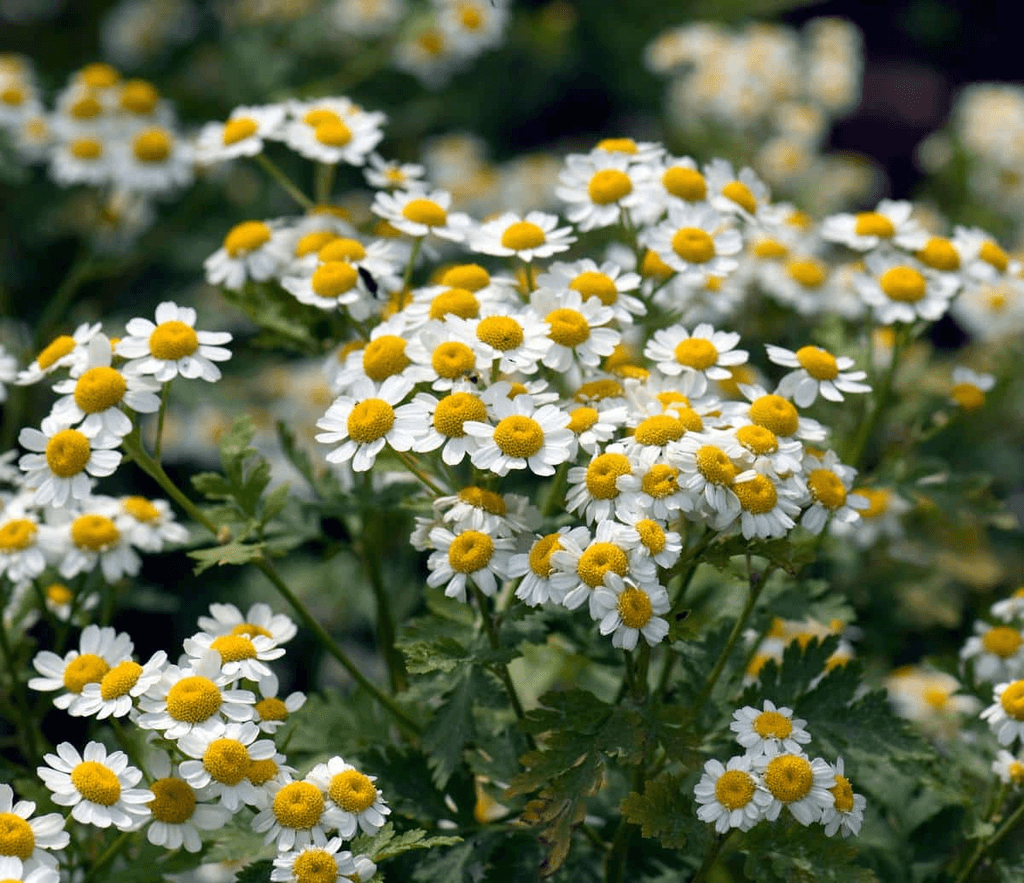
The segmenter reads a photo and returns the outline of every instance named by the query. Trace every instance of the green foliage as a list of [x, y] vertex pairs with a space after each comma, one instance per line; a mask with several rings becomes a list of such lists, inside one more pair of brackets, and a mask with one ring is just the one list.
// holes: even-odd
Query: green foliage
[[255, 342], [259, 346], [300, 353], [304, 355], [320, 355], [324, 350], [324, 340], [326, 336], [325, 314], [316, 308], [299, 302], [289, 293], [276, 284], [250, 282], [238, 291], [222, 289], [224, 296], [251, 319], [262, 330]]
[[747, 879], [761, 883], [793, 883], [797, 881], [833, 881], [837, 883], [872, 883], [878, 879], [869, 869], [855, 864], [857, 851], [838, 837], [826, 838], [815, 826], [805, 827], [788, 820], [781, 825], [759, 824], [744, 835], [741, 848], [746, 855], [743, 871]]
[[684, 790], [685, 775], [672, 772], [663, 772], [646, 783], [642, 795], [632, 791], [623, 801], [620, 808], [625, 818], [633, 824], [640, 826], [642, 835], [646, 838], [656, 838], [665, 848], [680, 850], [685, 848], [689, 854], [698, 854], [704, 850], [704, 841], [708, 840], [710, 828], [696, 818], [693, 802]]
[[429, 836], [427, 832], [421, 829], [413, 829], [398, 833], [393, 824], [387, 823], [372, 836], [362, 835], [355, 838], [351, 844], [351, 851], [356, 854], [366, 854], [376, 863], [395, 858], [409, 851], [456, 845], [463, 839], [457, 836]]
[[267, 859], [262, 859], [248, 865], [239, 871], [235, 879], [235, 883], [265, 883], [270, 879], [270, 875], [273, 870], [273, 864], [271, 860]]

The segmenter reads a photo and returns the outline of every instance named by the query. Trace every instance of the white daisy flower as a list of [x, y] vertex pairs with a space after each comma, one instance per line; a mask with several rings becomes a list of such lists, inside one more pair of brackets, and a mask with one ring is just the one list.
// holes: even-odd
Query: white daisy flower
[[231, 689], [234, 678], [222, 672], [219, 655], [211, 650], [197, 663], [184, 666], [167, 665], [161, 678], [139, 701], [141, 713], [137, 720], [137, 725], [145, 729], [161, 730], [165, 739], [177, 739], [190, 732], [220, 734], [228, 722], [243, 722], [253, 719], [256, 697], [251, 691]]
[[833, 805], [824, 809], [820, 820], [825, 829], [826, 836], [832, 836], [841, 831], [843, 837], [858, 834], [862, 825], [866, 799], [863, 795], [855, 794], [849, 781], [844, 774], [844, 761], [840, 756], [833, 767], [835, 783], [829, 790], [833, 798]]
[[123, 717], [132, 712], [135, 706], [134, 701], [160, 680], [167, 657], [163, 650], [156, 652], [144, 666], [129, 658], [122, 660], [110, 668], [99, 681], [86, 683], [68, 707], [68, 713], [73, 716], [94, 716], [100, 720], [110, 717]]
[[124, 367], [124, 371], [153, 375], [158, 382], [165, 383], [180, 375], [187, 379], [201, 378], [210, 382], [218, 381], [222, 374], [213, 362], [226, 361], [232, 353], [221, 345], [231, 342], [232, 336], [229, 332], [195, 331], [196, 311], [189, 307], [180, 307], [169, 300], [158, 305], [155, 312], [156, 324], [144, 318], [132, 318], [126, 325], [127, 335], [116, 344], [115, 353], [129, 360]]
[[233, 813], [247, 805], [258, 806], [262, 799], [260, 792], [247, 777], [251, 762], [269, 759], [276, 755], [276, 747], [270, 739], [259, 739], [260, 731], [255, 723], [248, 721], [240, 723], [229, 722], [220, 733], [190, 732], [178, 738], [176, 744], [183, 753], [198, 760], [188, 760], [181, 763], [179, 769], [181, 776], [193, 789], [219, 798], [221, 805]]
[[831, 522], [830, 529], [833, 534], [840, 537], [849, 537], [861, 548], [869, 547], [883, 537], [890, 539], [897, 539], [903, 535], [902, 516], [911, 509], [911, 504], [901, 496], [889, 488], [879, 487], [855, 487], [848, 498], [851, 502], [854, 495], [867, 500], [868, 505], [858, 510], [860, 518], [846, 522], [837, 519]]
[[63, 396], [54, 403], [51, 413], [54, 418], [96, 439], [120, 439], [132, 431], [133, 422], [120, 406], [125, 405], [136, 413], [154, 413], [160, 409], [159, 384], [136, 374], [123, 372], [111, 367], [112, 351], [109, 339], [101, 333], [93, 337], [87, 346], [88, 357], [78, 378], [58, 382], [52, 389]]
[[[740, 510], [739, 514], [740, 528], [744, 537], [765, 539], [785, 536], [795, 525], [794, 517], [799, 514], [802, 501], [806, 495], [806, 490], [796, 476], [783, 479], [769, 477], [763, 474], [758, 474], [751, 478], [735, 480], [730, 489], [739, 501]], [[729, 525], [722, 521], [723, 529]]]
[[687, 396], [698, 397], [704, 395], [707, 390], [709, 380], [725, 380], [731, 376], [729, 368], [745, 363], [748, 359], [748, 352], [735, 349], [741, 336], [734, 332], [716, 331], [710, 324], [702, 323], [690, 332], [678, 325], [656, 331], [644, 348], [644, 356], [656, 363], [659, 370], [666, 375], [679, 378], [680, 392]]
[[101, 137], [82, 134], [84, 136], [58, 141], [50, 154], [50, 175], [57, 184], [66, 187], [82, 184], [97, 187], [107, 184], [113, 179], [116, 159], [111, 142]]
[[117, 153], [113, 167], [113, 175], [115, 183], [127, 190], [149, 194], [160, 194], [189, 185], [193, 180], [193, 152], [190, 144], [178, 135], [163, 126], [155, 126], [138, 131], [129, 141], [117, 142]]
[[1024, 585], [1014, 591], [1010, 596], [994, 603], [990, 608], [990, 612], [993, 616], [1004, 622], [1012, 622], [1024, 616]]
[[632, 324], [634, 316], [644, 316], [648, 310], [641, 299], [629, 293], [639, 289], [641, 280], [638, 273], [626, 271], [615, 261], [606, 261], [599, 265], [591, 259], [583, 259], [572, 263], [554, 262], [548, 266], [545, 272], [538, 275], [536, 280], [538, 288], [562, 294], [567, 290], [578, 292], [585, 301], [595, 299], [604, 306], [612, 308], [614, 320], [621, 324]]
[[261, 789], [262, 806], [252, 821], [252, 828], [257, 833], [265, 833], [265, 843], [276, 842], [279, 854], [305, 846], [312, 842], [326, 842], [326, 830], [337, 830], [338, 808], [327, 805], [327, 800], [319, 787], [306, 779], [300, 780], [286, 780], [272, 779]]
[[730, 213], [764, 222], [774, 220], [768, 186], [748, 167], [743, 167], [737, 175], [728, 160], [716, 158], [704, 166], [704, 176], [707, 188], [707, 200], [713, 208], [723, 213]]
[[854, 365], [854, 359], [843, 356], [837, 357], [821, 347], [806, 345], [794, 352], [771, 344], [765, 344], [769, 360], [776, 364], [797, 369], [785, 375], [778, 384], [777, 393], [783, 397], [790, 398], [800, 407], [807, 407], [813, 403], [819, 393], [828, 401], [844, 401], [843, 393], [864, 393], [872, 391], [868, 384], [860, 382], [866, 378], [866, 371], [849, 371]]
[[479, 290], [445, 284], [413, 288], [411, 301], [402, 312], [409, 329], [423, 329], [441, 326], [451, 315], [468, 320], [477, 319], [486, 312], [496, 312], [503, 308], [510, 309], [514, 301], [504, 296], [503, 286], [489, 284]]
[[746, 706], [734, 712], [730, 728], [736, 735], [737, 742], [753, 757], [762, 755], [773, 756], [782, 753], [799, 754], [803, 752], [802, 746], [810, 742], [811, 736], [805, 728], [806, 720], [793, 718], [793, 709], [786, 707], [778, 707], [770, 700], [765, 700], [762, 709]]
[[664, 151], [663, 145], [657, 142], [637, 142], [633, 139], [628, 137], [610, 137], [601, 139], [592, 150], [596, 152], [599, 151], [611, 154], [620, 154], [632, 157], [635, 162], [642, 164], [650, 163], [659, 159]]
[[554, 474], [556, 466], [571, 458], [575, 437], [568, 428], [569, 416], [556, 405], [546, 404], [536, 407], [532, 395], [520, 395], [510, 400], [501, 383], [488, 389], [484, 395], [495, 423], [469, 420], [463, 424], [464, 431], [477, 439], [479, 447], [471, 453], [472, 464], [478, 468], [504, 476], [511, 470], [527, 469], [535, 475], [546, 476]]
[[297, 626], [287, 615], [273, 612], [269, 604], [258, 602], [249, 607], [244, 615], [234, 604], [214, 603], [210, 605], [210, 617], [202, 616], [198, 618], [198, 626], [202, 631], [215, 636], [227, 634], [240, 634], [254, 637], [261, 635], [271, 638], [278, 646], [291, 640], [297, 632]]
[[614, 352], [622, 337], [621, 332], [613, 327], [605, 327], [614, 320], [614, 310], [601, 304], [600, 300], [592, 297], [584, 300], [580, 293], [572, 289], [558, 293], [544, 289], [537, 289], [531, 294], [530, 305], [544, 320], [549, 327], [548, 336], [552, 342], [542, 360], [543, 364], [562, 374], [570, 373], [581, 379], [580, 367], [597, 368], [603, 359]]
[[177, 522], [168, 502], [162, 499], [150, 499], [140, 496], [128, 496], [120, 499], [120, 505], [123, 516], [119, 521], [120, 528], [125, 534], [129, 543], [139, 549], [149, 552], [159, 552], [168, 544], [182, 544], [189, 540], [189, 530]]
[[995, 377], [988, 374], [980, 374], [962, 366], [958, 366], [953, 369], [952, 379], [953, 386], [949, 394], [951, 400], [967, 413], [978, 409], [985, 404], [985, 394], [995, 386]]
[[696, 786], [694, 793], [698, 804], [697, 815], [702, 822], [715, 825], [715, 831], [722, 835], [732, 828], [748, 830], [764, 817], [766, 807], [771, 803], [771, 796], [761, 787], [759, 777], [752, 768], [752, 759], [748, 754], [730, 758], [726, 766], [716, 759], [708, 760], [704, 766], [704, 774]]
[[254, 156], [262, 152], [265, 139], [278, 139], [286, 113], [285, 106], [274, 104], [261, 106], [243, 106], [234, 108], [225, 123], [213, 122], [204, 125], [195, 143], [195, 156], [197, 164], [206, 166], [243, 156]]
[[958, 286], [956, 278], [929, 270], [911, 258], [902, 259], [896, 256], [871, 253], [865, 257], [866, 273], [857, 278], [855, 283], [858, 294], [873, 311], [877, 322], [887, 325], [897, 322], [911, 323], [919, 319], [935, 321], [945, 313]]
[[456, 327], [447, 321], [430, 321], [419, 327], [409, 341], [407, 348], [408, 356], [422, 373], [431, 372], [430, 381], [431, 388], [437, 391], [451, 391], [457, 386], [463, 388], [466, 382], [481, 375], [488, 376], [492, 362], [492, 351], [473, 339], [466, 327]]
[[736, 456], [756, 471], [774, 477], [792, 474], [801, 470], [803, 462], [804, 446], [798, 439], [781, 439], [768, 428], [743, 421], [743, 425], [735, 426], [730, 432], [741, 450], [730, 449], [730, 453]]
[[647, 509], [640, 507], [635, 509], [617, 514], [618, 519], [638, 533], [641, 542], [631, 551], [634, 557], [649, 557], [661, 568], [666, 569], [671, 568], [680, 557], [682, 549], [682, 539], [678, 532], [666, 529], [665, 523], [660, 520], [650, 517], [650, 513]]
[[706, 203], [708, 191], [707, 181], [694, 159], [688, 156], [681, 157], [665, 154], [653, 162], [649, 162], [641, 166], [641, 184], [646, 200], [639, 213], [633, 212], [636, 223], [654, 224], [670, 204], [677, 201], [684, 203]]
[[474, 529], [496, 536], [513, 536], [536, 529], [542, 520], [541, 511], [524, 496], [510, 493], [502, 495], [478, 486], [472, 485], [461, 488], [457, 494], [438, 497], [433, 502], [434, 510], [442, 514], [442, 521], [456, 529]]
[[367, 379], [354, 382], [349, 395], [339, 396], [316, 423], [317, 428], [325, 431], [315, 435], [317, 441], [326, 444], [342, 443], [326, 454], [326, 461], [335, 464], [343, 464], [351, 460], [353, 471], [364, 472], [371, 468], [386, 444], [398, 451], [409, 451], [417, 436], [416, 418], [405, 409], [395, 406], [406, 398], [413, 386], [412, 380], [398, 375], [387, 378], [380, 386]]
[[732, 226], [731, 216], [723, 215], [707, 205], [674, 205], [669, 206], [668, 217], [656, 226], [648, 228], [641, 237], [642, 243], [658, 255], [665, 265], [691, 281], [700, 282], [708, 275], [727, 277], [739, 266], [735, 256], [741, 251], [743, 243], [740, 233]]
[[761, 774], [764, 786], [773, 799], [765, 808], [765, 819], [776, 821], [784, 805], [799, 823], [806, 826], [819, 821], [823, 811], [834, 806], [834, 799], [830, 789], [835, 786], [835, 773], [829, 763], [820, 758], [809, 759], [801, 753], [790, 752], [771, 755], [758, 755], [753, 766]]
[[1003, 748], [997, 751], [996, 759], [992, 762], [992, 770], [1003, 784], [1011, 784], [1018, 789], [1024, 786], [1024, 762], [1018, 757]]
[[371, 836], [383, 827], [391, 811], [373, 783], [377, 777], [364, 775], [340, 757], [336, 756], [313, 767], [305, 779], [317, 786], [325, 796], [328, 807], [336, 809], [337, 827], [338, 834], [344, 839], [350, 839], [359, 830]]
[[639, 168], [627, 154], [610, 154], [604, 151], [596, 151], [589, 154], [571, 154], [566, 157], [565, 166], [561, 172], [555, 194], [570, 206], [566, 213], [567, 219], [583, 231], [617, 225], [622, 222], [624, 215], [644, 204], [644, 194], [639, 187]]
[[305, 704], [306, 696], [300, 692], [293, 692], [284, 699], [278, 698], [279, 686], [279, 681], [276, 675], [272, 673], [259, 679], [259, 693], [261, 697], [255, 706], [258, 727], [262, 732], [273, 734], [288, 720], [289, 716], [299, 709]]
[[368, 184], [375, 189], [410, 189], [415, 186], [422, 186], [425, 170], [422, 165], [410, 163], [402, 163], [396, 160], [384, 160], [378, 153], [371, 153], [367, 158], [367, 162], [362, 171]]
[[[69, 844], [70, 836], [65, 829], [65, 823], [61, 813], [50, 813], [32, 818], [36, 805], [35, 801], [20, 800], [15, 803], [13, 789], [7, 783], [0, 783], [0, 831], [4, 832], [0, 840], [0, 861], [17, 862], [17, 870], [0, 873], [31, 874], [37, 867], [57, 872], [57, 859], [50, 851], [63, 849]], [[58, 879], [53, 876], [53, 883]]]
[[1011, 262], [1008, 254], [987, 232], [978, 228], [968, 228], [958, 225], [954, 229], [954, 233], [951, 242], [963, 259], [963, 268], [965, 275], [982, 282], [993, 282], [1019, 265], [1016, 261]]
[[281, 137], [288, 146], [307, 159], [330, 164], [344, 163], [355, 166], [364, 166], [367, 157], [384, 137], [382, 127], [386, 117], [382, 112], [369, 112], [359, 109], [347, 97], [319, 99], [305, 102], [291, 101], [290, 113], [293, 119], [284, 126]]
[[679, 514], [693, 512], [696, 503], [693, 493], [680, 483], [681, 469], [674, 463], [671, 455], [666, 459], [657, 448], [644, 448], [632, 455], [634, 468], [632, 473], [617, 481], [621, 503], [619, 518], [624, 510], [645, 514], [649, 518], [667, 522], [675, 519]]
[[127, 755], [119, 750], [108, 755], [106, 748], [99, 742], [89, 741], [81, 755], [69, 741], [56, 746], [56, 754], [45, 754], [44, 759], [48, 765], [37, 767], [37, 774], [51, 792], [55, 804], [72, 807], [71, 816], [78, 822], [102, 828], [113, 826], [123, 831], [133, 830], [140, 826], [150, 814], [147, 804], [155, 797], [151, 790], [133, 787], [142, 779], [142, 771], [129, 765]]
[[32, 385], [59, 368], [67, 367], [72, 377], [78, 377], [88, 360], [87, 346], [91, 339], [101, 331], [102, 323], [83, 323], [77, 327], [72, 335], [60, 335], [44, 348], [27, 368], [19, 372], [15, 381], [17, 385]]
[[106, 498], [91, 497], [89, 501], [90, 511], [79, 513], [68, 512], [61, 525], [54, 524], [55, 531], [49, 536], [54, 545], [54, 557], [63, 556], [58, 565], [58, 571], [63, 578], [70, 579], [80, 573], [92, 571], [98, 564], [107, 583], [114, 583], [126, 575], [136, 575], [141, 567], [141, 559], [131, 546], [127, 536], [112, 515], [116, 514], [116, 502]]
[[720, 431], [688, 433], [679, 443], [673, 458], [680, 471], [679, 484], [692, 494], [713, 524], [726, 526], [740, 514], [740, 502], [731, 488], [737, 480], [747, 480], [757, 475], [753, 470], [742, 471], [730, 454], [735, 448], [728, 435]]
[[89, 432], [71, 428], [68, 421], [50, 415], [42, 421], [41, 431], [30, 427], [23, 428], [19, 435], [19, 444], [33, 452], [20, 457], [19, 466], [25, 473], [25, 484], [35, 489], [34, 504], [41, 505], [65, 506], [69, 500], [85, 500], [90, 496], [93, 482], [90, 476], [103, 477], [113, 474], [122, 458], [119, 451], [111, 450], [120, 444], [119, 437], [101, 434], [100, 426], [94, 426]]
[[868, 252], [883, 244], [891, 244], [912, 253], [924, 248], [930, 236], [912, 216], [913, 206], [909, 201], [897, 201], [882, 199], [875, 210], [856, 214], [844, 213], [826, 217], [820, 227], [820, 235], [825, 240], [843, 244], [857, 251]]
[[852, 487], [856, 472], [854, 468], [841, 463], [834, 451], [828, 451], [821, 457], [810, 455], [806, 458], [803, 478], [812, 502], [803, 514], [800, 522], [803, 527], [815, 534], [819, 533], [830, 518], [835, 522], [849, 524], [859, 520], [861, 510], [866, 510], [870, 504], [867, 498], [862, 495], [852, 493]]
[[516, 256], [527, 263], [536, 258], [545, 258], [568, 249], [576, 240], [571, 227], [558, 227], [558, 216], [538, 211], [531, 211], [523, 217], [513, 212], [505, 212], [495, 219], [482, 223], [469, 239], [469, 249], [480, 253], [501, 256]]
[[612, 646], [630, 651], [634, 650], [641, 635], [649, 646], [653, 646], [665, 639], [669, 630], [668, 622], [659, 615], [669, 612], [671, 604], [667, 590], [659, 584], [650, 582], [638, 585], [626, 581], [616, 573], [610, 572], [605, 575], [603, 584], [596, 587], [593, 594], [592, 615], [599, 624], [599, 630], [602, 635], [612, 635]]
[[546, 357], [554, 343], [549, 336], [552, 327], [528, 308], [502, 309], [496, 306], [491, 314], [478, 319], [466, 320], [450, 314], [444, 322], [459, 339], [485, 358], [485, 372], [489, 374], [495, 364], [499, 372], [506, 373], [521, 372], [528, 375], [536, 372], [538, 363]]
[[433, 587], [444, 585], [446, 596], [466, 602], [466, 579], [472, 579], [476, 586], [487, 596], [493, 596], [498, 591], [498, 580], [508, 578], [508, 562], [515, 543], [511, 537], [493, 537], [481, 531], [469, 529], [456, 534], [444, 527], [438, 526], [431, 530], [429, 536], [430, 548], [434, 549], [427, 562], [429, 573], [427, 584]]
[[892, 673], [885, 681], [885, 686], [897, 714], [914, 722], [932, 736], [943, 739], [959, 738], [963, 730], [963, 717], [977, 714], [981, 704], [975, 696], [958, 692], [963, 688], [958, 680], [949, 674], [920, 666], [904, 666]]
[[155, 751], [150, 754], [148, 765], [150, 773], [156, 777], [149, 787], [155, 797], [149, 804], [151, 819], [147, 827], [147, 840], [154, 845], [173, 850], [184, 848], [189, 853], [199, 852], [203, 847], [200, 831], [218, 830], [226, 825], [233, 813], [222, 805], [204, 802], [188, 782], [180, 777], [178, 768], [173, 766], [167, 752]]
[[974, 625], [974, 635], [967, 639], [959, 654], [962, 662], [972, 661], [973, 676], [975, 683], [992, 683], [1005, 682], [1024, 676], [1024, 633], [1018, 628], [1007, 625], [992, 625], [977, 620]]
[[253, 681], [258, 681], [272, 673], [264, 663], [282, 657], [285, 652], [284, 648], [278, 647], [273, 639], [264, 635], [228, 634], [214, 635], [200, 632], [183, 641], [183, 648], [190, 664], [196, 665], [206, 653], [212, 650], [219, 654], [222, 672], [235, 680], [242, 678]]
[[418, 393], [408, 407], [408, 416], [416, 418], [417, 436], [411, 450], [422, 453], [441, 449], [441, 459], [448, 465], [456, 465], [478, 448], [477, 438], [466, 433], [464, 425], [467, 421], [487, 421], [488, 412], [486, 404], [471, 386], [455, 390], [439, 399], [428, 393]]
[[456, 242], [465, 242], [473, 223], [467, 214], [449, 211], [452, 200], [451, 194], [444, 190], [426, 191], [418, 187], [408, 190], [399, 190], [392, 194], [377, 190], [370, 210], [383, 218], [396, 229], [413, 237], [422, 237], [433, 235]]
[[578, 448], [593, 456], [619, 433], [626, 421], [628, 411], [625, 405], [608, 404], [601, 401], [597, 401], [592, 404], [578, 405], [569, 410], [570, 421], [568, 427], [575, 435]]
[[365, 856], [354, 857], [350, 851], [340, 851], [344, 839], [335, 836], [329, 840], [318, 832], [311, 842], [299, 849], [278, 853], [269, 879], [275, 883], [300, 883], [307, 880], [323, 881], [327, 883], [341, 883], [345, 880], [367, 880], [376, 873], [376, 866]]
[[38, 516], [32, 512], [24, 510], [10, 502], [4, 509], [0, 527], [0, 576], [4, 576], [13, 583], [34, 579], [40, 575], [47, 565], [44, 546], [40, 541], [40, 530], [46, 531], [45, 526], [40, 526]]
[[550, 600], [560, 605], [563, 601], [565, 592], [553, 585], [551, 578], [554, 572], [554, 566], [551, 561], [552, 553], [564, 548], [560, 542], [564, 536], [571, 533], [573, 541], [578, 545], [585, 545], [589, 540], [590, 533], [586, 527], [571, 528], [564, 526], [552, 533], [536, 537], [527, 553], [517, 553], [510, 557], [507, 571], [510, 578], [522, 577], [516, 591], [516, 597], [525, 602], [530, 606], [539, 606]]
[[571, 467], [567, 473], [566, 512], [581, 513], [589, 523], [594, 523], [607, 520], [623, 505], [622, 494], [624, 487], [620, 480], [633, 475], [634, 465], [621, 444], [610, 444], [585, 467]]
[[79, 649], [69, 651], [63, 658], [50, 651], [40, 651], [33, 659], [33, 666], [41, 676], [29, 679], [28, 688], [43, 692], [65, 690], [54, 698], [54, 706], [66, 710], [89, 682], [99, 684], [104, 676], [120, 663], [130, 658], [134, 646], [129, 636], [110, 627], [101, 627], [91, 624], [83, 629], [79, 642]]
[[321, 261], [310, 274], [298, 276], [286, 276], [281, 281], [282, 286], [300, 302], [328, 311], [344, 308], [352, 318], [358, 321], [365, 321], [373, 311], [373, 298], [360, 276], [358, 266], [347, 260]]
[[980, 717], [988, 722], [1000, 745], [1008, 746], [1018, 739], [1024, 740], [1024, 679], [996, 684], [993, 693], [994, 703], [981, 712]]
[[741, 384], [739, 390], [750, 404], [729, 403], [725, 417], [732, 419], [739, 417], [753, 424], [768, 429], [781, 439], [795, 438], [807, 442], [821, 442], [827, 437], [827, 429], [817, 421], [802, 416], [792, 402], [777, 393], [770, 394], [761, 385], [749, 385]]
[[258, 220], [247, 220], [232, 227], [226, 235], [220, 248], [204, 260], [203, 265], [207, 282], [234, 291], [240, 291], [248, 280], [261, 282], [275, 277], [290, 258], [283, 237], [275, 235], [275, 223]]

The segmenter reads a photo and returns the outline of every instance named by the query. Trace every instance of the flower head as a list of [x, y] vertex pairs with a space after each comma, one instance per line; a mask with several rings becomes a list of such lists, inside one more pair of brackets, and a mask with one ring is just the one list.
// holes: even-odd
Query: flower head
[[127, 335], [119, 341], [115, 348], [115, 353], [129, 360], [124, 367], [125, 371], [152, 375], [162, 384], [180, 375], [187, 379], [201, 378], [214, 383], [221, 378], [221, 372], [213, 363], [229, 359], [232, 353], [221, 345], [231, 342], [232, 336], [229, 332], [196, 331], [196, 311], [191, 307], [180, 307], [169, 301], [158, 305], [155, 316], [156, 324], [145, 318], [130, 319], [126, 326]]

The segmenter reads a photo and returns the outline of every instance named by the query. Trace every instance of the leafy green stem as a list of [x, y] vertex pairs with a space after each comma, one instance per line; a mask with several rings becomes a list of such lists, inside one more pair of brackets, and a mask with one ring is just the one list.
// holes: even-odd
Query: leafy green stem
[[161, 399], [157, 419], [156, 432], [153, 453], [153, 459], [158, 465], [161, 460], [163, 432], [170, 387], [170, 383], [168, 382], [163, 384], [161, 392]]
[[990, 837], [980, 840], [971, 857], [956, 878], [955, 883], [964, 883], [971, 878], [972, 873], [986, 852], [990, 850], [1000, 843], [1018, 824], [1024, 816], [1024, 800], [1007, 818], [1003, 823]]
[[314, 207], [314, 202], [302, 192], [279, 166], [263, 153], [257, 153], [254, 158], [257, 163], [304, 209], [309, 210]]
[[401, 290], [404, 291], [408, 289], [410, 284], [415, 264], [422, 247], [424, 237], [419, 237], [414, 240], [413, 246], [403, 275]]
[[736, 829], [731, 827], [723, 836], [715, 836], [710, 843], [701, 865], [692, 879], [690, 883], [703, 883], [707, 879], [719, 856], [723, 847]]

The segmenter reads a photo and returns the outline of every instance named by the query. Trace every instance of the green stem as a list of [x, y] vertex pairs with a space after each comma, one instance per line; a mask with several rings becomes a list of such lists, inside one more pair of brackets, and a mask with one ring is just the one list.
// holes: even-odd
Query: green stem
[[164, 384], [161, 393], [161, 400], [157, 418], [156, 433], [153, 452], [153, 458], [158, 465], [161, 461], [162, 441], [165, 417], [169, 397], [170, 381]]
[[873, 433], [884, 411], [888, 406], [895, 375], [902, 349], [906, 341], [909, 327], [901, 326], [896, 330], [890, 364], [882, 378], [882, 382], [874, 399], [874, 406], [869, 415], [861, 423], [859, 429], [844, 458], [845, 463], [858, 468]]
[[24, 685], [18, 675], [19, 669], [10, 643], [2, 616], [0, 616], [0, 652], [2, 652], [6, 670], [11, 680], [14, 700], [20, 710], [20, 714], [26, 725], [17, 728], [21, 736], [24, 740], [25, 756], [30, 765], [39, 758], [37, 752], [38, 747], [35, 738], [36, 718], [33, 716]]
[[408, 290], [411, 280], [415, 264], [422, 246], [424, 237], [419, 237], [414, 240], [412, 249], [404, 272], [400, 291], [404, 291]]
[[332, 163], [318, 162], [315, 167], [314, 190], [314, 196], [317, 204], [325, 204], [329, 202], [331, 192], [333, 185], [336, 167]]
[[534, 272], [532, 262], [524, 261], [524, 275], [528, 294], [535, 290], [536, 286], [534, 276]]
[[419, 468], [412, 456], [406, 452], [395, 451], [396, 454], [409, 471], [437, 496], [443, 496], [446, 492]]
[[561, 464], [558, 469], [550, 487], [542, 509], [543, 518], [547, 518], [554, 514], [564, 501], [564, 490], [567, 479], [567, 475], [570, 465], [568, 461]]
[[119, 837], [114, 840], [101, 855], [82, 879], [82, 883], [88, 883], [97, 878], [98, 873], [103, 871], [106, 867], [124, 848], [128, 843], [134, 832], [130, 830], [121, 833]]
[[142, 772], [147, 782], [152, 780], [145, 765], [137, 755], [131, 742], [120, 721], [112, 715], [108, 719], [115, 736], [116, 740], [131, 762]]
[[724, 835], [714, 837], [706, 853], [701, 865], [692, 879], [690, 883], [702, 883], [707, 879], [723, 848], [726, 842], [731, 836], [736, 829], [731, 827]]
[[1024, 816], [1024, 800], [1017, 808], [989, 838], [980, 841], [969, 861], [957, 876], [955, 883], [966, 883], [972, 872], [986, 852], [994, 847], [1011, 832]]
[[[395, 625], [388, 594], [385, 586], [380, 562], [384, 538], [368, 508], [363, 514], [363, 529], [359, 552], [375, 597], [377, 637], [385, 660], [392, 692], [402, 692], [408, 687], [407, 674], [402, 656], [395, 646]], [[372, 500], [367, 473], [366, 482], [366, 500]]]
[[255, 154], [254, 159], [295, 201], [307, 211], [314, 208], [314, 202], [307, 197], [291, 180], [281, 168], [263, 153]]

